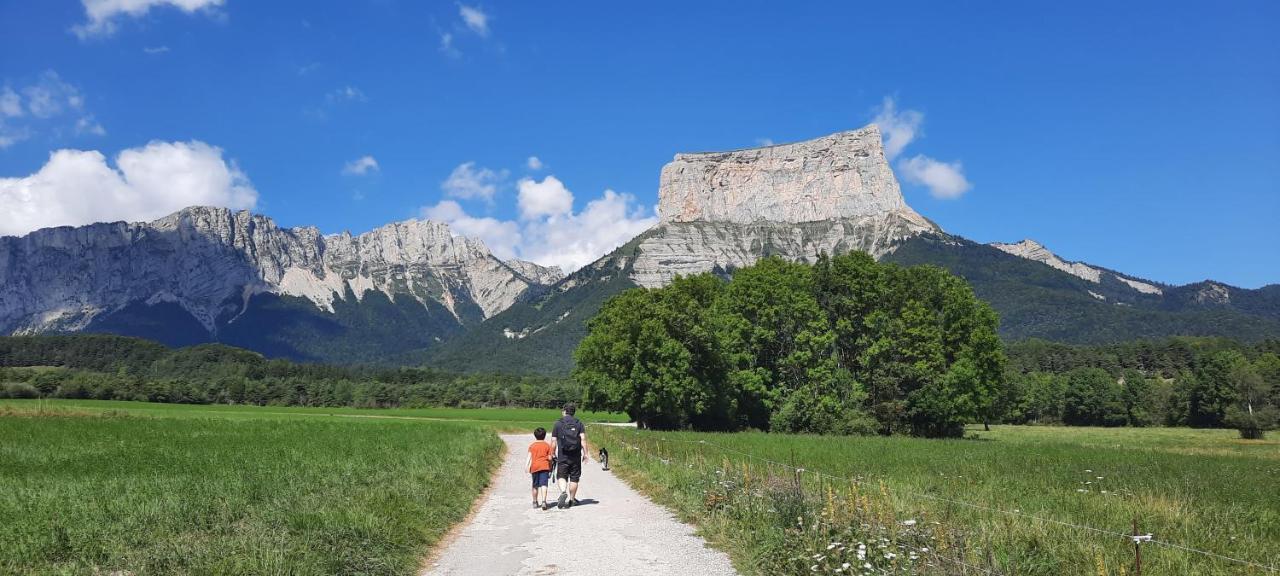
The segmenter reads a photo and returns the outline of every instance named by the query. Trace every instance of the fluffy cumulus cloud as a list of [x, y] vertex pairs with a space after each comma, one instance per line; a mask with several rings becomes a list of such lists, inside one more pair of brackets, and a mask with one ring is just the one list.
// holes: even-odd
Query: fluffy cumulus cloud
[[898, 110], [894, 99], [886, 96], [872, 121], [879, 126], [884, 140], [884, 146], [886, 157], [892, 161], [903, 149], [920, 135], [924, 117], [922, 113], [914, 110]]
[[[936, 199], [956, 199], [972, 188], [972, 184], [966, 179], [961, 162], [943, 162], [922, 154], [900, 160], [897, 164], [897, 172], [902, 179], [909, 183], [926, 187]], [[923, 134], [924, 114], [918, 111], [909, 109], [900, 110], [892, 97], [885, 97], [873, 120], [880, 128], [883, 139], [886, 158], [892, 160], [901, 154], [905, 148]]]
[[526, 162], [526, 165], [529, 170], [536, 171], [542, 170], [544, 166], [543, 162], [536, 156], [529, 156]]
[[541, 181], [523, 179], [518, 183], [520, 220], [514, 221], [469, 216], [457, 202], [447, 200], [421, 210], [423, 217], [449, 224], [456, 234], [480, 238], [501, 258], [518, 258], [549, 266], [557, 266], [566, 272], [571, 272], [595, 260], [657, 223], [657, 218], [645, 207], [638, 204], [633, 196], [606, 189], [600, 197], [588, 202], [580, 212], [573, 211], [574, 196], [557, 177], [547, 176]]
[[365, 155], [357, 159], [347, 162], [344, 166], [342, 172], [345, 175], [365, 175], [371, 172], [376, 172], [380, 170], [378, 163], [375, 158], [369, 155]]
[[490, 16], [478, 7], [462, 4], [458, 4], [459, 10], [459, 15], [466, 27], [481, 37], [487, 37], [489, 33], [488, 21]]
[[572, 272], [592, 262], [656, 224], [657, 218], [637, 203], [633, 196], [606, 189], [601, 197], [590, 201], [582, 211], [576, 213], [570, 212], [557, 217], [540, 218], [526, 222], [524, 228], [525, 243], [521, 252], [522, 258], [547, 266], [557, 266], [566, 272]]
[[231, 161], [224, 159], [222, 150], [202, 142], [155, 142], [142, 147], [124, 150], [116, 156], [113, 167], [101, 152], [64, 149], [53, 152], [44, 166], [35, 173], [24, 177], [0, 178], [0, 217], [0, 235], [19, 235], [44, 227], [124, 220], [135, 221], [154, 219], [190, 205], [209, 205], [240, 209], [254, 208], [258, 195], [246, 175]]
[[904, 159], [898, 163], [898, 171], [907, 182], [927, 187], [934, 197], [942, 199], [953, 199], [958, 198], [973, 187], [963, 174], [963, 168], [960, 162], [942, 162], [923, 155], [916, 156]]
[[541, 217], [559, 217], [571, 212], [574, 198], [572, 194], [558, 178], [548, 175], [540, 182], [530, 178], [523, 178], [517, 183], [518, 193], [518, 205], [521, 217], [527, 220], [535, 219]]
[[82, 39], [98, 36], [112, 35], [116, 29], [116, 23], [121, 17], [136, 18], [144, 16], [154, 8], [163, 7], [172, 7], [189, 14], [202, 11], [211, 12], [223, 5], [225, 0], [81, 0], [85, 10], [87, 21], [73, 27], [72, 31]]
[[508, 176], [507, 170], [497, 171], [482, 167], [477, 168], [475, 162], [465, 162], [454, 169], [446, 180], [441, 183], [441, 188], [448, 196], [464, 199], [482, 199], [486, 201], [491, 201], [499, 186]]

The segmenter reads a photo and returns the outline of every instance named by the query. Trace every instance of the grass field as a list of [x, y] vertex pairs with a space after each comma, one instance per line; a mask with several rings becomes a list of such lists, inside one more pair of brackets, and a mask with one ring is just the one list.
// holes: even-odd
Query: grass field
[[[994, 427], [990, 433], [971, 429], [971, 439], [946, 441], [903, 438], [828, 438], [747, 433], [731, 434], [667, 433], [598, 428], [597, 440], [611, 447], [617, 471], [699, 524], [708, 538], [731, 551], [740, 570], [758, 574], [832, 572], [850, 562], [840, 573], [1067, 574], [1134, 574], [1133, 542], [1121, 536], [1093, 531], [1082, 526], [1128, 535], [1136, 518], [1141, 533], [1153, 533], [1157, 540], [1270, 566], [1280, 566], [1280, 441], [1241, 441], [1233, 430]], [[1143, 544], [1143, 574], [1268, 574], [1272, 571], [1181, 550], [1162, 544]], [[871, 546], [860, 558], [856, 543]], [[799, 475], [785, 465], [807, 469]]]
[[0, 405], [0, 569], [0, 574], [171, 574], [176, 573], [295, 574], [412, 574], [434, 542], [466, 513], [499, 456], [502, 445], [492, 429], [523, 418], [542, 418], [544, 411], [465, 411], [476, 423], [420, 420], [457, 415], [450, 411], [413, 411], [396, 418], [350, 418], [290, 410], [242, 408], [217, 415], [195, 407], [137, 403], [51, 402], [40, 415], [36, 401], [9, 401]]

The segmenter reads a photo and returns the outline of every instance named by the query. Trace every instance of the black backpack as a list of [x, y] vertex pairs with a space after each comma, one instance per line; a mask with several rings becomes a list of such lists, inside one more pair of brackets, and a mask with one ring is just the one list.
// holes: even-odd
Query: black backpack
[[575, 452], [581, 449], [580, 437], [581, 429], [581, 423], [575, 418], [566, 418], [561, 420], [560, 425], [560, 429], [561, 433], [558, 439], [560, 443], [560, 449], [565, 452]]

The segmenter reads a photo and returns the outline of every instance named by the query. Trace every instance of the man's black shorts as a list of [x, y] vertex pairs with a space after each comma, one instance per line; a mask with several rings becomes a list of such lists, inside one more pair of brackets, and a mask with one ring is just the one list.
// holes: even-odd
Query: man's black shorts
[[572, 482], [576, 482], [580, 481], [581, 471], [582, 455], [581, 450], [570, 452], [562, 452], [559, 456], [556, 467], [557, 479], [567, 479]]

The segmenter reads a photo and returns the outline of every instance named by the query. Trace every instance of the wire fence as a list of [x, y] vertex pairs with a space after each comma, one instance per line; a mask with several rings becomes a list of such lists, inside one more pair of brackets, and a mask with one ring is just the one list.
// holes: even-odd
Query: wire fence
[[[1153, 534], [1139, 534], [1135, 528], [1132, 534], [1064, 521], [1023, 512], [1019, 510], [1009, 510], [993, 506], [974, 503], [916, 491], [895, 488], [893, 492], [945, 503], [1066, 527], [1125, 540], [1135, 545], [1135, 553], [1140, 558], [1140, 545], [1151, 544], [1257, 569], [1270, 573], [1280, 573], [1279, 567], [1224, 555], [1155, 538]], [[672, 438], [664, 438], [650, 435], [651, 439], [658, 442], [708, 446], [725, 453], [753, 460], [797, 474], [809, 474], [835, 482], [852, 483], [862, 486], [866, 484], [865, 480], [854, 477], [843, 477], [774, 460], [732, 448], [707, 440], [687, 440]], [[654, 455], [668, 465], [671, 460]], [[640, 431], [631, 431], [637, 437], [641, 436]], [[987, 570], [976, 566], [969, 566], [976, 569]], [[1140, 560], [1137, 566], [1140, 574]]]

